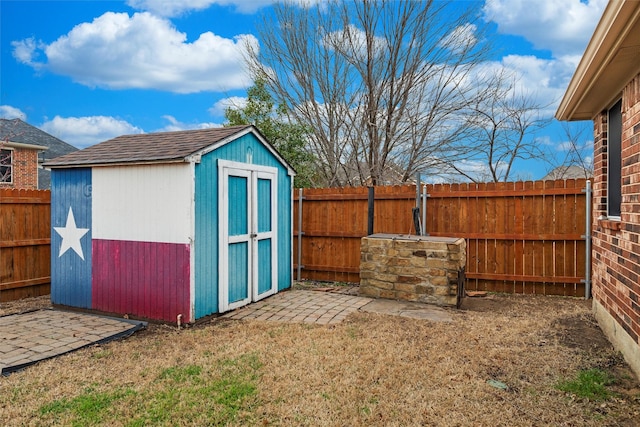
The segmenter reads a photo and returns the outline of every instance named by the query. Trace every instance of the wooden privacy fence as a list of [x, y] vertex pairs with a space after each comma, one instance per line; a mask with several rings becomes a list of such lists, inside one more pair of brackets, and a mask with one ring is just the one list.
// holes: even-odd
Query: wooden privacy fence
[[[425, 230], [430, 236], [465, 237], [467, 245], [466, 289], [519, 293], [584, 296], [586, 264], [586, 179], [548, 181], [472, 184], [439, 184], [426, 186], [427, 197]], [[360, 239], [367, 234], [367, 187], [337, 189], [305, 189], [294, 196], [294, 259], [301, 248], [300, 274], [302, 279], [359, 282]], [[411, 210], [416, 206], [416, 185], [375, 187], [374, 220], [374, 233], [416, 234]]]
[[43, 295], [50, 293], [50, 190], [34, 190], [0, 189], [0, 302], [9, 301], [27, 297]]

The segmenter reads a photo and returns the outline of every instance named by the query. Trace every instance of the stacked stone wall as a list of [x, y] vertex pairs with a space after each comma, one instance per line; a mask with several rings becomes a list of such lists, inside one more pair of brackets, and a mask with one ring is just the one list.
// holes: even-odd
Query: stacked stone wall
[[458, 286], [466, 261], [466, 245], [464, 239], [440, 238], [421, 236], [373, 235], [362, 239], [361, 244], [360, 283], [360, 294], [369, 297], [421, 302], [444, 306], [456, 306], [458, 302]]

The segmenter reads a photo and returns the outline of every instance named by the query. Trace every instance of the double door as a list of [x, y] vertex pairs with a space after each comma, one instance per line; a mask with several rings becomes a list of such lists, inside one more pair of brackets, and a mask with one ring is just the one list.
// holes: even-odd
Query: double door
[[219, 285], [219, 312], [228, 311], [274, 294], [277, 289], [277, 169], [263, 166], [219, 160], [219, 250], [220, 256]]

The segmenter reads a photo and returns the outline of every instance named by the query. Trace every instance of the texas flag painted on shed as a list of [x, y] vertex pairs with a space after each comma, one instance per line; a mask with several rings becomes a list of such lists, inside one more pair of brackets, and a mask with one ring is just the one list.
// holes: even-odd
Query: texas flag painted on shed
[[169, 322], [191, 322], [209, 315], [231, 310], [292, 286], [292, 185], [295, 172], [254, 126], [241, 126], [148, 134], [124, 135], [48, 161], [44, 166], [51, 169], [52, 213], [51, 221], [52, 261], [51, 297], [54, 304]]
[[[179, 314], [185, 322], [190, 320], [190, 241], [191, 231], [189, 227], [191, 177], [188, 164], [146, 165], [104, 168], [84, 168], [57, 170], [52, 175], [52, 194], [57, 196], [52, 201], [52, 303], [96, 310], [108, 313], [122, 313], [147, 318], [174, 322]], [[155, 182], [156, 186], [140, 185], [148, 181]]]

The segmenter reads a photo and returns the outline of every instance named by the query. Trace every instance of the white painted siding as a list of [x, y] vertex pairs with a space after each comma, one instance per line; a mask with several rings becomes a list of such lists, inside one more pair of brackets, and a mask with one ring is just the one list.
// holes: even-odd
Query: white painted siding
[[188, 163], [174, 164], [107, 167], [95, 167], [92, 171], [93, 238], [100, 239], [174, 243], [190, 243], [192, 230], [192, 204], [193, 184], [192, 171]]

